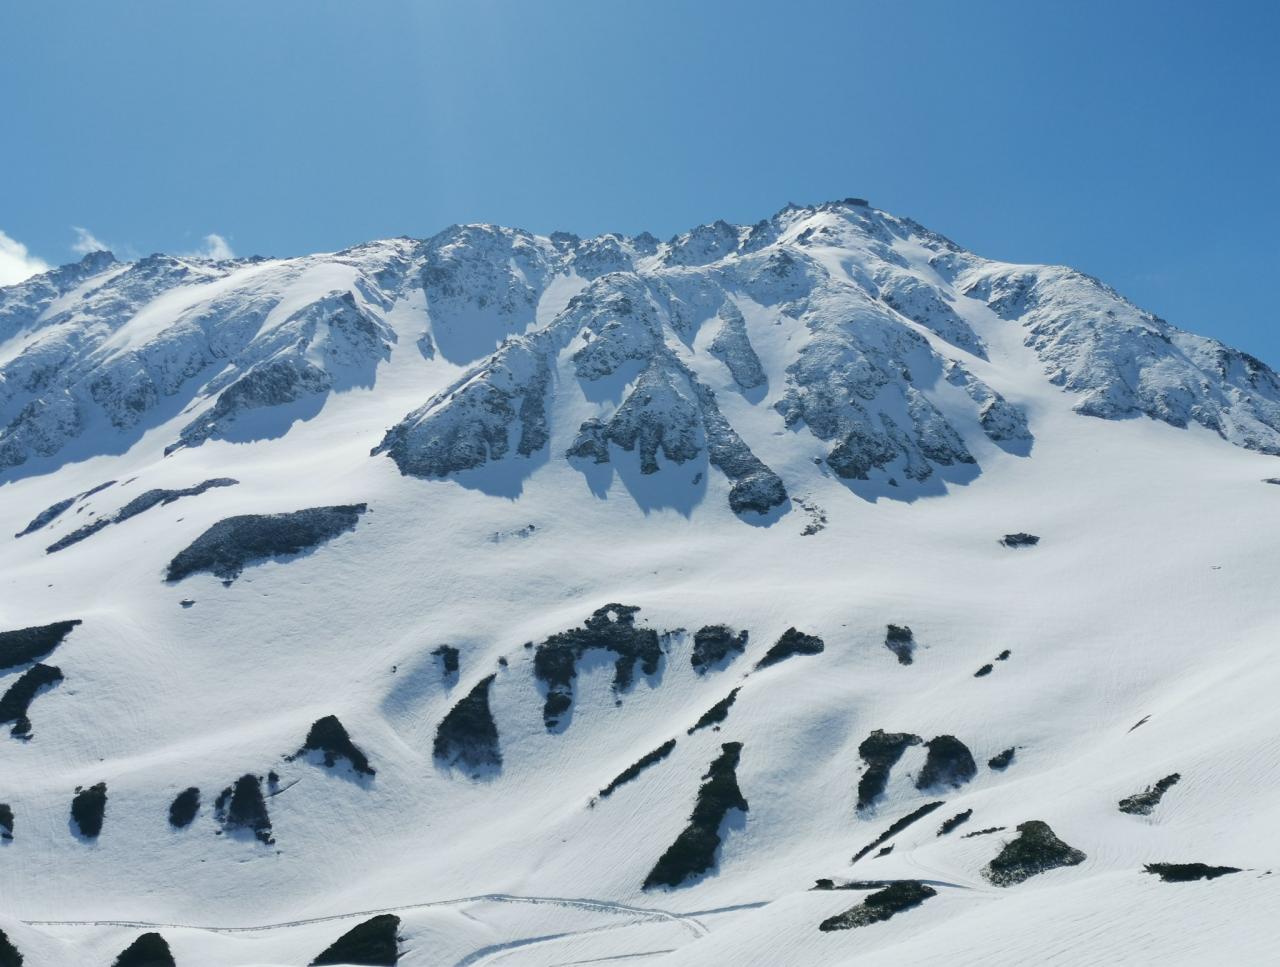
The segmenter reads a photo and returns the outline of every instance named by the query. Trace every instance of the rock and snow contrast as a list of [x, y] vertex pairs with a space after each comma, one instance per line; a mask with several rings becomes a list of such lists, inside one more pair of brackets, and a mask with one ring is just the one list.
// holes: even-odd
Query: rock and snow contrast
[[0, 725], [0, 965], [418, 965], [941, 965], [1266, 963], [1273, 956], [1280, 811], [1277, 610], [1280, 443], [1280, 378], [1257, 358], [1174, 327], [1072, 269], [987, 261], [913, 222], [850, 200], [784, 210], [749, 227], [714, 222], [673, 238], [549, 235], [478, 224], [295, 259], [114, 258], [105, 251], [0, 291]]

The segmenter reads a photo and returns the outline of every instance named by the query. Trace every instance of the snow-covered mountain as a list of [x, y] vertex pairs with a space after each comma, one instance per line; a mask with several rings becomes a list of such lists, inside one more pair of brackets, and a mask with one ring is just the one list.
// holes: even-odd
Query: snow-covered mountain
[[13, 534], [0, 544], [0, 816], [0, 964], [287, 964], [524, 965], [1265, 963], [1272, 956], [1280, 750], [1271, 650], [1279, 632], [1280, 378], [1259, 360], [1141, 311], [1103, 283], [1067, 268], [989, 262], [915, 223], [849, 200], [784, 210], [752, 226], [706, 225], [674, 238], [550, 235], [476, 224], [304, 258], [213, 261], [160, 255], [125, 264], [103, 252], [0, 291], [0, 505]]

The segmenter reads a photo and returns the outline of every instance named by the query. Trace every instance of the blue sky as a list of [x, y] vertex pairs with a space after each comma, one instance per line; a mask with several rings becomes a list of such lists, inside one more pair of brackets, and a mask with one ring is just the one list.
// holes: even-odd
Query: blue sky
[[1011, 260], [1067, 263], [1093, 273], [1178, 325], [1217, 336], [1280, 366], [1280, 318], [1273, 290], [1279, 277], [1280, 5], [1274, 2], [926, 2], [754, 2], [581, 0], [339, 3], [316, 0], [115, 3], [8, 0], [0, 8], [0, 257], [68, 262], [91, 236], [126, 254], [230, 248], [238, 254], [299, 254], [397, 234], [429, 235], [453, 221], [492, 221], [538, 230], [674, 232], [714, 218], [754, 222], [785, 204], [857, 195], [924, 223], [983, 255]]

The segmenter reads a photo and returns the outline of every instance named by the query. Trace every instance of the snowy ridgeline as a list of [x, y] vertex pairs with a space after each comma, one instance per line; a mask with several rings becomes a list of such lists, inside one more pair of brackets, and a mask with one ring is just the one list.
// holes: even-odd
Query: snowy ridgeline
[[241, 442], [278, 436], [321, 410], [330, 394], [363, 387], [376, 393], [379, 372], [395, 352], [420, 353], [448, 384], [393, 426], [376, 449], [413, 476], [441, 477], [509, 461], [518, 476], [550, 447], [557, 417], [574, 421], [557, 453], [588, 472], [619, 450], [637, 452], [643, 475], [699, 459], [726, 476], [734, 512], [766, 515], [787, 500], [787, 484], [749, 444], [747, 428], [723, 406], [725, 392], [741, 396], [752, 423], [812, 436], [814, 445], [796, 445], [848, 481], [880, 480], [909, 491], [942, 480], [962, 482], [980, 471], [972, 444], [975, 433], [1011, 453], [1026, 454], [1034, 442], [1026, 411], [990, 380], [986, 343], [973, 324], [984, 312], [1018, 326], [1050, 381], [1072, 394], [1077, 412], [1110, 419], [1148, 416], [1176, 426], [1198, 424], [1245, 448], [1280, 454], [1280, 380], [1254, 357], [1182, 331], [1131, 305], [1105, 285], [1066, 268], [989, 263], [919, 226], [850, 200], [813, 207], [792, 206], [748, 228], [717, 222], [661, 243], [650, 236], [547, 237], [486, 225], [453, 227], [426, 241], [396, 239], [303, 259], [212, 262], [159, 255], [124, 264], [101, 252], [0, 293], [0, 471], [12, 477], [104, 452], [119, 453], [159, 426], [167, 453], [219, 439]]

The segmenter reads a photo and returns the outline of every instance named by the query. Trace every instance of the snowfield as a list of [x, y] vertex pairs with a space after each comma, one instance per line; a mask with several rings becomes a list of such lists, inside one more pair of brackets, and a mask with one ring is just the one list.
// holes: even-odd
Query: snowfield
[[[82, 621], [35, 655], [0, 637], [0, 693], [43, 664], [62, 680], [0, 696], [0, 714], [23, 705], [0, 734], [0, 801], [12, 809], [12, 839], [0, 840], [0, 928], [25, 965], [110, 965], [141, 933], [158, 932], [181, 967], [307, 964], [358, 924], [389, 913], [400, 965], [914, 965], [1265, 964], [1275, 959], [1280, 850], [1279, 488], [1280, 380], [1260, 361], [1141, 312], [1102, 284], [1064, 268], [991, 263], [906, 220], [848, 201], [786, 210], [752, 227], [709, 225], [673, 239], [549, 236], [479, 225], [294, 260], [213, 262], [157, 256], [124, 266], [101, 254], [0, 292], [1, 632]], [[864, 743], [876, 729], [905, 737], [880, 794], [858, 809]], [[305, 743], [313, 723], [332, 714], [374, 774]], [[691, 660], [697, 631], [718, 624], [749, 636], [700, 669]], [[97, 837], [71, 816], [72, 798], [102, 782], [107, 796]], [[1237, 868], [1213, 879], [1167, 882], [1143, 868], [1157, 862]], [[822, 643], [757, 667], [790, 628]], [[1035, 870], [1008, 886], [990, 871], [1024, 847]], [[1066, 849], [1035, 852], [1017, 827], [1043, 821]], [[200, 805], [189, 825], [170, 822], [175, 797], [195, 786]], [[1177, 773], [1147, 814], [1118, 805]], [[944, 735], [959, 739], [973, 767], [929, 750]], [[941, 802], [853, 863], [852, 857], [914, 811]], [[674, 738], [674, 746], [601, 798], [613, 779]], [[643, 884], [662, 858], [679, 870], [676, 887]], [[888, 913], [905, 880], [933, 894]], [[182, 561], [241, 561], [241, 570], [169, 568]], [[52, 554], [46, 548], [100, 519], [113, 520]], [[818, 928], [861, 904], [857, 927]], [[693, 726], [737, 689], [719, 721]], [[999, 543], [1017, 532], [1040, 538], [1032, 547]], [[927, 764], [945, 780], [918, 789]]]

